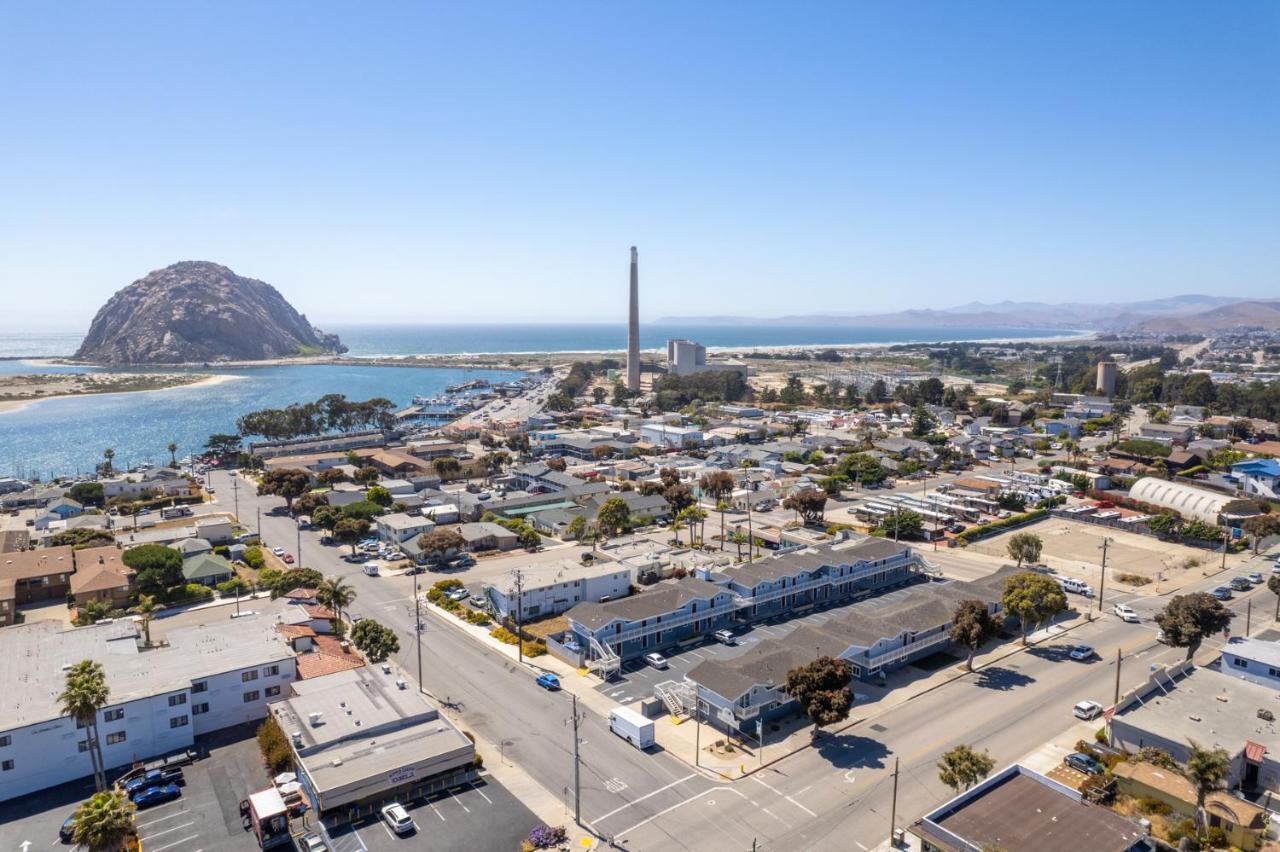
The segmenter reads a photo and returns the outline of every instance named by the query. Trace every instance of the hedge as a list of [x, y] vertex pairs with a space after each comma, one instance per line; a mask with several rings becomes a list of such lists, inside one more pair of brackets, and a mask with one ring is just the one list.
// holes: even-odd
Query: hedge
[[956, 535], [955, 539], [959, 545], [963, 546], [973, 541], [1004, 530], [1037, 521], [1049, 514], [1049, 510], [1037, 508], [1025, 513], [1010, 516], [1009, 518], [997, 520], [986, 524], [969, 528]]

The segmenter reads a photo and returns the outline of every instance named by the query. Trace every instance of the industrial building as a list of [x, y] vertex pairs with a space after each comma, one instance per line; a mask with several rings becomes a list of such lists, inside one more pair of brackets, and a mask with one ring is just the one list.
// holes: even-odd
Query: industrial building
[[669, 374], [677, 376], [688, 376], [708, 372], [737, 372], [745, 379], [749, 373], [747, 365], [737, 362], [708, 363], [706, 359], [706, 348], [703, 344], [684, 339], [672, 339], [667, 341], [667, 369]]

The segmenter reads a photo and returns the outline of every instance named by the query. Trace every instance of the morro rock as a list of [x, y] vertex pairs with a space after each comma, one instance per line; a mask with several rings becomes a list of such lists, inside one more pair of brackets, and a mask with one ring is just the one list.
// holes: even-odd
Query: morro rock
[[203, 261], [180, 262], [151, 273], [114, 294], [97, 313], [86, 336], [74, 357], [78, 360], [108, 365], [197, 363], [219, 360], [259, 360], [302, 355], [346, 352], [336, 335], [325, 334], [311, 325], [274, 287], [260, 280], [238, 276], [225, 266]]

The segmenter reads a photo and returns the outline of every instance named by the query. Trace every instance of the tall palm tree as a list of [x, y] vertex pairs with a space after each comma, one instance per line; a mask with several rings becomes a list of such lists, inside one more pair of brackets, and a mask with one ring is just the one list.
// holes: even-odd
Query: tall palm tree
[[680, 544], [680, 532], [685, 526], [683, 519], [681, 514], [677, 514], [672, 520], [670, 526], [671, 531], [675, 534], [675, 539], [678, 547]]
[[143, 594], [139, 596], [138, 601], [134, 608], [134, 612], [141, 617], [142, 626], [144, 631], [145, 643], [148, 648], [152, 643], [150, 633], [150, 628], [157, 606], [155, 596]]
[[1182, 773], [1196, 789], [1197, 798], [1196, 823], [1197, 838], [1201, 837], [1201, 831], [1204, 825], [1204, 810], [1207, 793], [1217, 790], [1230, 771], [1231, 759], [1224, 749], [1203, 749], [1191, 740], [1191, 749]]
[[176, 456], [177, 444], [171, 441], [167, 446], [167, 448], [171, 455], [171, 467], [177, 468]]
[[122, 789], [112, 789], [96, 793], [78, 807], [73, 816], [73, 841], [93, 852], [118, 852], [126, 848], [126, 843], [137, 835], [134, 820], [135, 807]]
[[356, 590], [340, 577], [335, 577], [326, 578], [317, 590], [317, 601], [323, 605], [333, 610], [341, 623], [343, 611], [357, 598]]
[[113, 473], [113, 460], [115, 453], [114, 449], [108, 448], [103, 451], [104, 462], [103, 469], [104, 473], [109, 474]]
[[70, 668], [66, 673], [64, 691], [57, 697], [63, 713], [75, 719], [79, 726], [85, 728], [88, 747], [97, 789], [100, 793], [106, 787], [105, 768], [98, 736], [97, 717], [100, 710], [109, 700], [109, 691], [101, 663], [90, 660], [83, 660]]

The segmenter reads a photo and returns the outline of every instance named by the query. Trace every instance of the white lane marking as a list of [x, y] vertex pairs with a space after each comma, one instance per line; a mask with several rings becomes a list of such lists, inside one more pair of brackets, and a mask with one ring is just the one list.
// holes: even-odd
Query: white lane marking
[[813, 785], [809, 785], [796, 792], [798, 793], [794, 794], [798, 796], [802, 795], [812, 788]]
[[185, 815], [190, 812], [185, 810], [181, 810], [165, 816], [142, 823], [137, 823], [135, 827], [139, 829], [155, 824], [159, 822], [171, 819], [176, 817]]
[[162, 852], [167, 849], [186, 843], [199, 837], [199, 835], [197, 834], [186, 837], [179, 840], [161, 847], [155, 847], [150, 850], [150, 852]]
[[690, 774], [635, 799], [607, 813], [595, 818], [592, 822], [597, 823], [614, 815], [638, 803], [648, 799], [695, 777], [697, 773], [690, 773]]
[[434, 802], [427, 801], [431, 808], [440, 819], [442, 821], [446, 821], [445, 818], [435, 806]]
[[490, 800], [484, 792], [472, 782], [468, 781], [468, 785], [474, 790], [481, 795], [482, 798], [491, 805], [494, 803]]
[[779, 796], [785, 799], [803, 811], [811, 817], [816, 818], [817, 814], [801, 804], [789, 795], [783, 793], [770, 785], [758, 777], [753, 775], [753, 780], [761, 784]]
[[605, 782], [605, 787], [608, 792], [612, 794], [617, 794], [628, 788], [628, 785], [620, 779], [614, 777]]
[[470, 809], [466, 807], [456, 795], [454, 795], [452, 791], [448, 791], [449, 797], [461, 806], [466, 813], [471, 813]]
[[[732, 793], [744, 799], [748, 798], [738, 790], [728, 787], [715, 787], [703, 791], [687, 799], [660, 811], [631, 826], [620, 831], [614, 835], [615, 839], [633, 831], [665, 815], [710, 793], [722, 791]], [[708, 800], [707, 804], [713, 805], [715, 800]]]
[[194, 820], [184, 824], [183, 824], [157, 832], [148, 834], [141, 839], [149, 840], [177, 831], [187, 828], [194, 824]]
[[791, 824], [779, 817], [768, 809], [767, 807], [761, 807], [762, 812], [763, 812], [774, 819], [786, 825], [789, 829], [793, 827]]
[[864, 852], [868, 852], [868, 847], [856, 840], [854, 841], [863, 851]]

